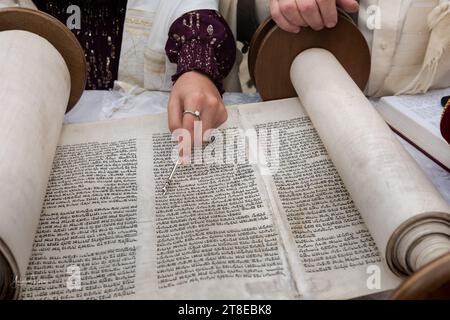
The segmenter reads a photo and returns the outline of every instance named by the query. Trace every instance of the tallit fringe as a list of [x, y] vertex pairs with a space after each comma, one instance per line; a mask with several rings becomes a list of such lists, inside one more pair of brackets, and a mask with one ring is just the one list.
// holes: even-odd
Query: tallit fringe
[[431, 32], [427, 50], [421, 70], [418, 74], [407, 87], [396, 94], [396, 95], [407, 94], [422, 94], [428, 91], [433, 84], [440, 62], [445, 50], [450, 46], [450, 2], [446, 1], [445, 3], [442, 3], [432, 10], [428, 17], [428, 26]]

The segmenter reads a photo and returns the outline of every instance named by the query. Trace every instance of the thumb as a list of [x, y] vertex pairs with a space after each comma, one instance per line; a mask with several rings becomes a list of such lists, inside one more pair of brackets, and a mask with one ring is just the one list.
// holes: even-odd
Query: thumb
[[355, 12], [359, 10], [359, 5], [357, 1], [355, 0], [337, 0], [336, 3], [337, 5], [345, 11], [348, 12]]

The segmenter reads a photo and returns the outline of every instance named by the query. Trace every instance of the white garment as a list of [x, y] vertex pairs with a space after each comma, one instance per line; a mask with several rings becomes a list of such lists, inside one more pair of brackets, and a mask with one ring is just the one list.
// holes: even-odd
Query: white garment
[[[371, 96], [379, 96], [399, 94], [410, 94], [423, 93], [430, 89], [434, 89], [450, 87], [450, 23], [449, 0], [360, 0], [359, 26], [371, 49], [372, 59], [371, 74], [366, 93]], [[270, 14], [268, 6], [269, 0], [255, 0], [258, 19], [261, 24]], [[375, 24], [379, 22], [379, 27]]]
[[[414, 94], [423, 93], [430, 89], [450, 87], [450, 16], [449, 1], [429, 0], [362, 0], [360, 9], [359, 26], [371, 47], [372, 57], [372, 70], [367, 90], [367, 94], [371, 96], [381, 96], [399, 94]], [[380, 25], [374, 25], [374, 15], [378, 15]]]

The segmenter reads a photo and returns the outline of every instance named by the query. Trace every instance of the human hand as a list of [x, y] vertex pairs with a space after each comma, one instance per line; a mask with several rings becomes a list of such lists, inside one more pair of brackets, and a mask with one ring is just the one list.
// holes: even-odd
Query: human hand
[[[203, 143], [205, 135], [209, 129], [215, 129], [227, 120], [228, 115], [221, 96], [216, 86], [207, 76], [195, 71], [190, 71], [181, 75], [175, 83], [171, 93], [168, 105], [168, 112], [169, 128], [172, 133], [178, 129], [186, 129], [190, 135], [190, 139], [183, 138], [180, 142], [182, 150], [182, 163], [188, 163], [191, 152], [191, 148], [192, 144], [199, 145]], [[202, 135], [194, 134], [194, 124], [201, 119], [201, 123]], [[200, 119], [191, 114], [184, 114], [185, 111], [200, 111]]]
[[298, 33], [302, 27], [308, 27], [308, 26], [317, 31], [323, 29], [324, 27], [331, 28], [335, 26], [337, 22], [337, 5], [347, 12], [356, 12], [359, 8], [359, 3], [355, 0], [270, 0], [270, 8], [271, 16], [280, 28], [286, 31], [294, 33]]

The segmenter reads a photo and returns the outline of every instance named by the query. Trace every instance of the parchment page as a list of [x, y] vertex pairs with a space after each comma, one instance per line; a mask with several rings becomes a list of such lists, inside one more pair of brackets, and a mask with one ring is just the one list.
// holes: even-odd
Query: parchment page
[[[210, 298], [291, 298], [297, 296], [277, 228], [274, 224], [271, 204], [260, 177], [251, 165], [234, 163], [227, 165], [196, 165], [179, 169], [167, 195], [163, 196], [161, 190], [173, 166], [171, 155], [174, 145], [168, 132], [166, 114], [156, 116], [81, 125], [68, 125], [64, 127], [57, 153], [27, 275], [28, 285], [24, 287], [22, 298], [106, 299], [123, 298]], [[221, 130], [237, 128], [238, 123], [236, 109], [230, 108], [228, 125]]]
[[277, 131], [279, 136], [278, 143], [261, 143], [268, 148], [268, 165], [272, 171], [272, 175], [264, 175], [269, 194], [273, 194], [273, 206], [277, 208], [274, 212], [278, 212], [277, 221], [289, 259], [292, 271], [302, 298], [315, 299], [339, 299], [355, 297], [392, 289], [399, 283], [399, 279], [391, 273], [377, 247], [337, 172], [308, 116], [297, 98], [259, 104], [241, 106], [239, 110], [244, 123], [259, 130]]
[[0, 123], [0, 135], [2, 139], [0, 154], [0, 253], [8, 262], [14, 275], [18, 277], [24, 276], [30, 255], [42, 205], [46, 187], [70, 92], [70, 75], [62, 56], [48, 41], [32, 33], [21, 31], [0, 31], [0, 108], [1, 112]]

